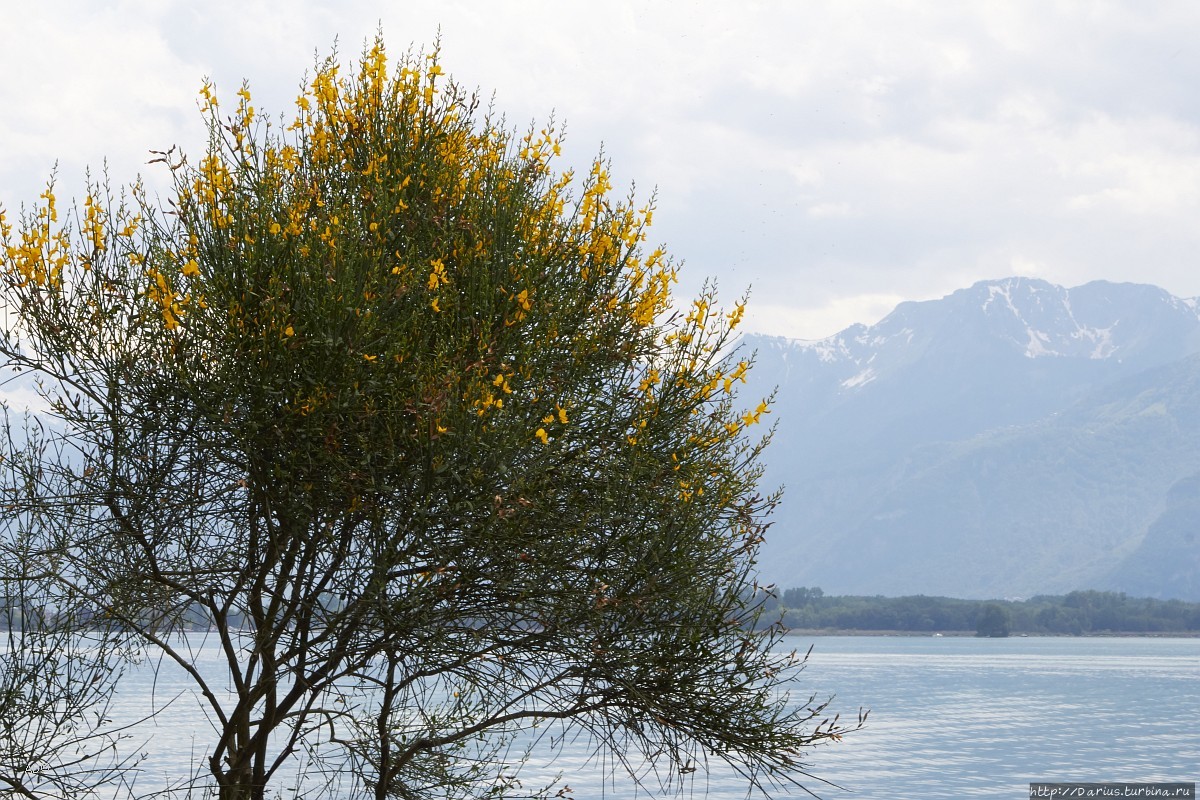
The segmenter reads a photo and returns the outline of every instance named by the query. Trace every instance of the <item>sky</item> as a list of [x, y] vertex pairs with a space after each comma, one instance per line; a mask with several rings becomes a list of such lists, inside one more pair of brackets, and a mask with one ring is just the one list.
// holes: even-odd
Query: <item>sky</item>
[[355, 59], [379, 29], [393, 54], [441, 42], [441, 65], [458, 83], [477, 90], [521, 130], [552, 115], [567, 128], [562, 168], [586, 166], [601, 148], [612, 161], [615, 184], [658, 199], [651, 239], [684, 263], [678, 294], [691, 297], [711, 278], [728, 306], [749, 289], [746, 329], [807, 340], [829, 336], [853, 323], [874, 324], [900, 301], [938, 298], [980, 280], [1024, 275], [1072, 287], [1095, 279], [1153, 283], [1180, 297], [1200, 296], [1200, 4], [1194, 2], [802, 0], [788, 2], [496, 0], [485, 2], [130, 0], [124, 2], [0, 0], [0, 202], [11, 214], [34, 201], [57, 164], [57, 195], [81, 197], [87, 168], [121, 186], [140, 174], [149, 188], [165, 192], [166, 177], [151, 150], [201, 151], [205, 133], [195, 98], [205, 76], [229, 99], [247, 79], [261, 114], [290, 114], [303, 76], [336, 46], [344, 63]]

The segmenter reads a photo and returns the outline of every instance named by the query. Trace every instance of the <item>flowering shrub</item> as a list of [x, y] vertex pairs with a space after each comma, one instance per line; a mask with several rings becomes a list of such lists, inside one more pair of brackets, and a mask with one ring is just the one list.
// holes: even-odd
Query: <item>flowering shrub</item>
[[115, 641], [112, 653], [153, 650], [190, 669], [189, 652], [168, 635], [198, 625], [212, 628], [228, 656], [232, 697], [224, 698], [192, 671], [217, 727], [206, 761], [222, 798], [260, 797], [300, 747], [347, 766], [349, 779], [378, 796], [504, 793], [515, 785], [494, 748], [518, 731], [553, 720], [588, 729], [624, 759], [632, 752], [684, 775], [705, 752], [738, 765], [753, 783], [787, 781], [799, 774], [800, 747], [838, 735], [836, 723], [807, 727], [823, 706], [790, 707], [777, 691], [797, 661], [770, 653], [779, 630], [759, 628], [753, 561], [774, 497], [757, 493], [762, 439], [747, 432], [769, 412], [768, 400], [736, 401], [751, 363], [731, 348], [745, 302], [718, 311], [713, 290], [677, 308], [671, 295], [678, 267], [663, 250], [645, 245], [654, 205], [615, 196], [603, 157], [583, 177], [554, 168], [562, 146], [555, 124], [517, 134], [444, 75], [436, 54], [407, 56], [391, 67], [381, 40], [347, 73], [333, 57], [319, 64], [286, 126], [261, 114], [243, 85], [228, 114], [211, 82], [200, 89], [211, 140], [198, 162], [172, 151], [160, 154], [175, 187], [161, 208], [137, 185], [118, 197], [95, 184], [75, 214], [60, 215], [52, 184], [31, 213], [3, 225], [1, 284], [8, 313], [0, 347], [9, 367], [38, 375], [60, 448], [39, 446], [37, 437], [9, 436], [9, 540], [55, 561], [56, 571], [20, 578], [63, 610], [57, 620]]

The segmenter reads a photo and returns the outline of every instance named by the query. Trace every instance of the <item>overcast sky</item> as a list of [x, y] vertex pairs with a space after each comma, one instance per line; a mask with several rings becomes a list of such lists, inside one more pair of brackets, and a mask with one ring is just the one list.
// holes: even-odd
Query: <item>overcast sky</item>
[[680, 293], [692, 294], [711, 276], [729, 301], [751, 286], [750, 329], [800, 338], [823, 338], [854, 322], [874, 323], [901, 300], [935, 298], [982, 279], [1026, 274], [1070, 286], [1097, 279], [1154, 283], [1181, 297], [1200, 296], [1200, 2], [1015, 2], [796, 0], [792, 2], [394, 2], [387, 0], [256, 2], [252, 0], [77, 2], [0, 0], [0, 203], [11, 211], [35, 199], [57, 160], [60, 196], [81, 194], [83, 168], [108, 165], [113, 183], [126, 183], [140, 171], [151, 187], [163, 185], [149, 152], [177, 144], [195, 152], [204, 137], [194, 98], [203, 78], [210, 75], [227, 98], [248, 78], [261, 111], [290, 112], [302, 76], [337, 41], [345, 59], [354, 58], [379, 25], [393, 54], [441, 38], [443, 67], [461, 83], [479, 89], [520, 128], [553, 112], [567, 127], [564, 165], [587, 163], [602, 145], [613, 161], [618, 186], [635, 181], [640, 192], [658, 191], [653, 238], [686, 263]]

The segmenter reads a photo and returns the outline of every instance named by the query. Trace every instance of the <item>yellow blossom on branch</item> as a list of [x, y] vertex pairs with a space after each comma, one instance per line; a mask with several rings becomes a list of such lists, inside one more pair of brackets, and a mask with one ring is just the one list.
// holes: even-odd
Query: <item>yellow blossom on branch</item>
[[446, 271], [442, 259], [432, 259], [430, 263], [432, 268], [427, 281], [427, 286], [430, 291], [434, 291], [441, 286], [449, 283], [449, 279], [446, 275]]

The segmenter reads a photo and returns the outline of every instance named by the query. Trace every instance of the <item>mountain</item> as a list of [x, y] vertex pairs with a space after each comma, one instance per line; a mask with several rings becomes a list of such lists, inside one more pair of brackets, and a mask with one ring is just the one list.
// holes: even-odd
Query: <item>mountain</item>
[[[836, 594], [929, 594], [971, 597], [1024, 596], [1089, 588], [1123, 590], [1132, 594], [1200, 599], [1200, 573], [1189, 520], [1200, 521], [1200, 322], [1197, 305], [1152, 286], [1096, 282], [1069, 289], [1026, 277], [981, 282], [936, 301], [903, 303], [875, 326], [855, 325], [828, 339], [813, 342], [747, 335], [743, 345], [757, 354], [748, 398], [777, 389], [775, 442], [768, 450], [767, 486], [785, 484], [786, 494], [762, 552], [763, 577], [784, 587], [814, 585]], [[1169, 562], [1177, 567], [1168, 581], [1160, 567]]]
[[1135, 550], [1123, 559], [1111, 572], [1106, 581], [1112, 585], [1127, 585], [1146, 588], [1138, 593], [1161, 597], [1192, 598], [1200, 597], [1200, 474], [1194, 474], [1177, 482], [1168, 492], [1164, 511], [1147, 529], [1145, 536]]

